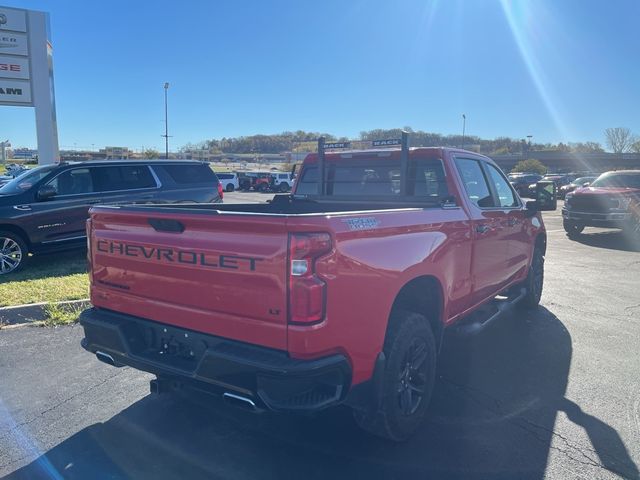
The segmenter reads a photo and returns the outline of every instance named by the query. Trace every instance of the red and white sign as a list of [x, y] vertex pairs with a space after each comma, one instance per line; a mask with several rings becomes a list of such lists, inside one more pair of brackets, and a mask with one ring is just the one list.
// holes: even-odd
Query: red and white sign
[[11, 79], [30, 79], [29, 70], [29, 63], [27, 58], [4, 55], [0, 55], [0, 79], [4, 78]]

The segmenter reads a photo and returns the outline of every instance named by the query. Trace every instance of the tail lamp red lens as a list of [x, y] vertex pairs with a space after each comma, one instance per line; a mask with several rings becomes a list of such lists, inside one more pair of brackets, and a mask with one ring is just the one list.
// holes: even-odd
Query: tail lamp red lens
[[317, 323], [324, 319], [325, 311], [326, 283], [316, 274], [315, 265], [317, 259], [331, 251], [332, 247], [331, 236], [327, 233], [290, 233], [289, 242], [290, 273], [289, 292], [289, 321], [293, 324], [307, 325]]
[[91, 218], [87, 218], [85, 225], [86, 230], [87, 252], [87, 268], [89, 276], [91, 278], [92, 268], [92, 263], [91, 256], [92, 258], [91, 242], [92, 226], [92, 222]]
[[224, 192], [222, 184], [219, 181], [217, 187], [217, 188], [220, 199], [223, 199], [224, 195]]

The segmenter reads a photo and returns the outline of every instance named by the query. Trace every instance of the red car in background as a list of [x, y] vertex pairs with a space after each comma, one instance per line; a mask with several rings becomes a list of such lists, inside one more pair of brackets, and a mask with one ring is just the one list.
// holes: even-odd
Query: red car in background
[[578, 188], [588, 185], [599, 177], [595, 176], [585, 176], [577, 178], [570, 183], [563, 186], [558, 189], [558, 198], [564, 199], [568, 193], [572, 192]]
[[612, 171], [603, 174], [587, 187], [578, 188], [573, 192], [566, 195], [565, 204], [562, 210], [563, 224], [565, 230], [569, 236], [579, 235], [588, 226], [622, 229], [636, 239], [640, 238], [640, 170], [627, 170], [623, 171]]

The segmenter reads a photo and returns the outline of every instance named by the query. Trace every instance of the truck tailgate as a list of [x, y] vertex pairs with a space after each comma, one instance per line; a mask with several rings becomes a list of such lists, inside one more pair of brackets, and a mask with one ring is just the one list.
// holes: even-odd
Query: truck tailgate
[[96, 306], [197, 331], [279, 349], [286, 349], [287, 331], [286, 263], [287, 249], [286, 217], [248, 214], [182, 213], [178, 215], [156, 209], [98, 208], [92, 210], [89, 231], [92, 288], [91, 301]]

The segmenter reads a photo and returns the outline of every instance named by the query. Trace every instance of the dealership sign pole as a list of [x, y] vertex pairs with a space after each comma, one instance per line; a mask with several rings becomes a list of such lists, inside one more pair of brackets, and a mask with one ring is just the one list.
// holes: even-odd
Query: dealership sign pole
[[35, 106], [37, 139], [38, 143], [38, 164], [47, 164], [59, 162], [59, 154], [53, 78], [52, 51], [49, 26], [49, 18], [47, 13], [36, 11], [16, 9], [8, 7], [0, 7], [0, 105], [13, 106]]

